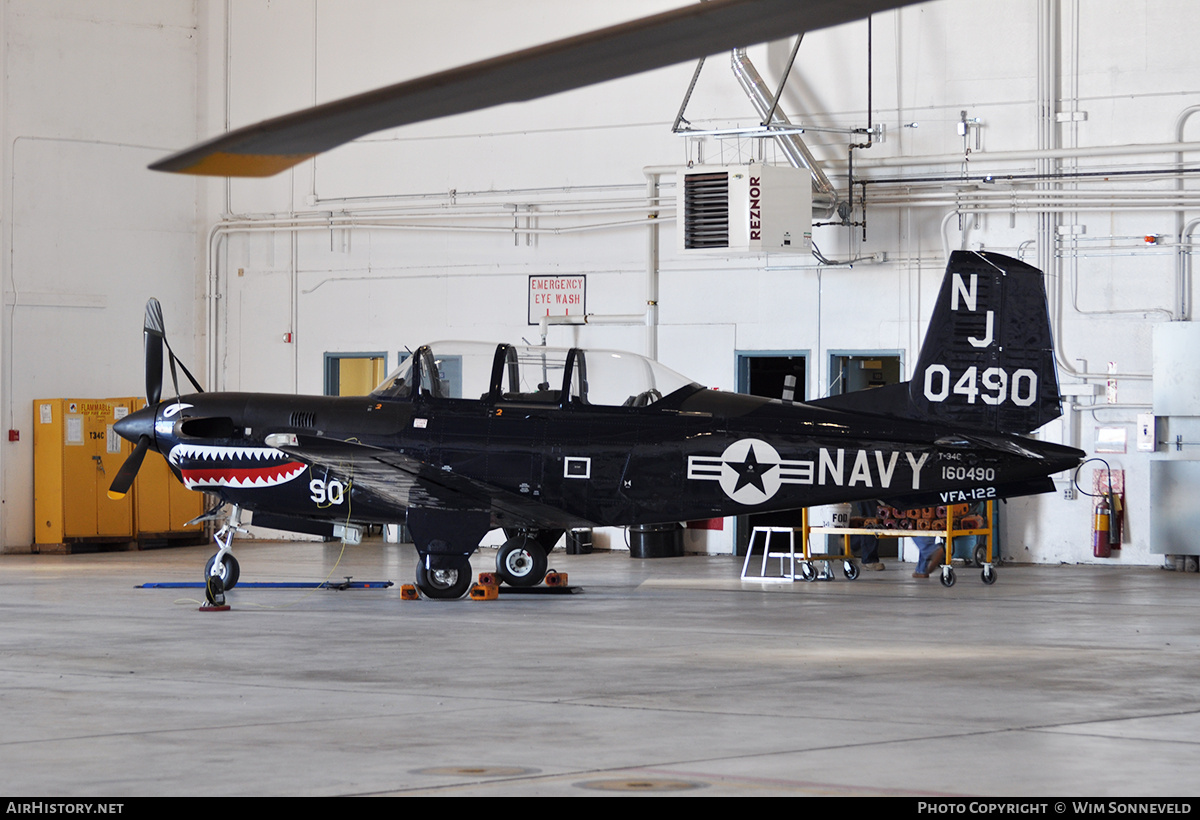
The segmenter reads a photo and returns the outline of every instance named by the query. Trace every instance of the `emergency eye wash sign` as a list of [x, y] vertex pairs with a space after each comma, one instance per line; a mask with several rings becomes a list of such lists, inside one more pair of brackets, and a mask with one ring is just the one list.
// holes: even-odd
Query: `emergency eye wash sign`
[[569, 276], [545, 276], [533, 275], [529, 276], [529, 296], [528, 324], [537, 325], [543, 316], [585, 315], [586, 311], [586, 276], [577, 274]]

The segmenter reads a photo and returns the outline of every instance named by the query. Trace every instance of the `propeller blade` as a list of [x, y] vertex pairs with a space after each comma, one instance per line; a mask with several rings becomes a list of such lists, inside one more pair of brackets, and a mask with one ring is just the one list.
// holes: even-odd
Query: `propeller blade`
[[375, 131], [512, 102], [529, 100], [730, 50], [867, 17], [871, 13], [907, 5], [918, 0], [712, 0], [445, 71], [321, 105], [241, 128], [151, 164], [153, 170], [215, 176], [272, 176], [319, 153]]
[[150, 444], [150, 436], [142, 435], [138, 440], [133, 451], [120, 468], [107, 493], [110, 499], [119, 500], [127, 494], [139, 470]]
[[165, 334], [161, 306], [157, 299], [152, 298], [147, 301], [144, 326], [145, 372], [147, 404], [151, 406], [157, 404], [161, 397], [163, 361], [163, 346]]

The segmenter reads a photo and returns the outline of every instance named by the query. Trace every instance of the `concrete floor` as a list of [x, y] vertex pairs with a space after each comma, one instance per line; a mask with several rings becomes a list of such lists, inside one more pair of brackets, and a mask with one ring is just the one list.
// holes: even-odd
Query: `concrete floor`
[[[398, 589], [365, 591], [233, 590], [230, 613], [198, 613], [199, 590], [136, 589], [142, 582], [197, 581], [209, 546], [147, 552], [57, 556], [0, 555], [0, 793], [47, 796], [224, 795], [591, 795], [635, 792], [671, 795], [897, 795], [1156, 796], [1200, 794], [1200, 576], [1149, 569], [1004, 566], [990, 588], [965, 569], [952, 589], [910, 578], [912, 565], [894, 564], [856, 580], [769, 586], [738, 582], [739, 561], [729, 556], [637, 561], [622, 553], [551, 557], [584, 592], [570, 596], [507, 595], [494, 602], [402, 602]], [[242, 582], [338, 579], [412, 581], [413, 548], [366, 543], [341, 553], [338, 544], [242, 543]], [[493, 551], [476, 555], [475, 570], [491, 569]]]

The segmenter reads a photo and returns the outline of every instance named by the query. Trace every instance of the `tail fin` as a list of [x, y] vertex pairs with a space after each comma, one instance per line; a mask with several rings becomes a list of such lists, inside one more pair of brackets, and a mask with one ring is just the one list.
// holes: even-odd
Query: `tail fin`
[[990, 252], [954, 251], [951, 256], [911, 382], [824, 399], [813, 403], [834, 408], [940, 422], [952, 427], [1007, 433], [1025, 434], [1062, 415], [1047, 303], [1042, 271], [1015, 259]]

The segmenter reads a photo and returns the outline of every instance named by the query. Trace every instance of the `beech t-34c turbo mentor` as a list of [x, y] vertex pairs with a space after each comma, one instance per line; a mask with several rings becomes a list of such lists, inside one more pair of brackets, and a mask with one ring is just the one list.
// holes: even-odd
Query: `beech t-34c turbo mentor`
[[194, 393], [161, 402], [163, 324], [158, 302], [150, 300], [145, 328], [148, 406], [116, 423], [117, 433], [138, 444], [113, 483], [112, 493], [126, 492], [148, 448], [159, 450], [184, 485], [215, 494], [233, 508], [208, 567], [211, 595], [236, 584], [238, 565], [229, 551], [243, 510], [253, 511], [253, 523], [280, 529], [355, 538], [364, 524], [406, 522], [418, 552], [417, 585], [428, 597], [460, 597], [470, 585], [470, 556], [490, 529], [503, 528], [511, 536], [497, 553], [497, 572], [508, 585], [537, 585], [546, 574], [547, 552], [567, 528], [642, 525], [789, 509], [865, 498], [912, 506], [992, 499], [1053, 490], [1051, 475], [1077, 466], [1084, 453], [1025, 435], [1061, 414], [1042, 272], [994, 252], [953, 252], [911, 382], [798, 404], [707, 389], [647, 358], [626, 352], [450, 342], [422, 346], [367, 397], [320, 397], [239, 393]]

